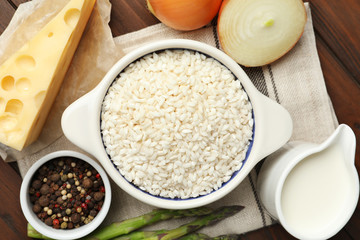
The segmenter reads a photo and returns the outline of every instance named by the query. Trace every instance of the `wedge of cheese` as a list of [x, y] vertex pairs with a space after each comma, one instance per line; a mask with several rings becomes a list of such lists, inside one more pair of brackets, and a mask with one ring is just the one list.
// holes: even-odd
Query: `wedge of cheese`
[[94, 6], [96, 0], [71, 0], [53, 19], [19, 50], [10, 57], [0, 68], [0, 142], [20, 151], [26, 146], [35, 141], [38, 137], [70, 64], [74, 54]]

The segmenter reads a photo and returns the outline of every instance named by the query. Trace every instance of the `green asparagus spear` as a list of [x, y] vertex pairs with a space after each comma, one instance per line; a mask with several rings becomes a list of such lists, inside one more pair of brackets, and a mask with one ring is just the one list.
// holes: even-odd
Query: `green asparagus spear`
[[138, 217], [132, 218], [121, 222], [113, 223], [110, 225], [103, 228], [97, 230], [83, 239], [90, 240], [105, 240], [109, 239], [125, 234], [127, 234], [133, 231], [142, 227], [150, 225], [163, 220], [167, 220], [173, 218], [177, 218], [195, 216], [202, 216], [210, 213], [214, 210], [206, 207], [197, 208], [184, 210], [178, 210], [156, 209], [151, 212]]
[[42, 239], [52, 239], [50, 238], [49, 238], [40, 233], [33, 228], [33, 226], [31, 226], [28, 222], [27, 229], [27, 236], [31, 238]]
[[147, 238], [144, 239], [148, 240], [169, 240], [176, 239], [185, 235], [196, 231], [201, 228], [205, 226], [210, 225], [221, 220], [234, 214], [242, 210], [245, 207], [239, 206], [227, 206], [218, 209], [214, 211], [214, 212], [207, 215], [199, 218], [192, 222], [183, 225], [178, 228], [170, 230], [160, 234]]
[[167, 230], [157, 230], [155, 231], [138, 231], [132, 232], [128, 234], [117, 237], [112, 239], [113, 240], [141, 240], [148, 237], [156, 235], [162, 233], [163, 233]]

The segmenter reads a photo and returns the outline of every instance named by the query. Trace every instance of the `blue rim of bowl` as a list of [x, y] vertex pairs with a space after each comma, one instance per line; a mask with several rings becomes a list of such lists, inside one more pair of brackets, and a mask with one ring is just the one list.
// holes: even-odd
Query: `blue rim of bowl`
[[[239, 170], [234, 171], [230, 179], [222, 184], [218, 189], [214, 189], [210, 192], [206, 194], [195, 197], [184, 198], [184, 199], [176, 197], [175, 198], [165, 197], [160, 196], [151, 194], [148, 192], [139, 188], [139, 187], [132, 182], [129, 181], [122, 175], [109, 154], [105, 151], [108, 158], [111, 162], [113, 166], [122, 178], [131, 185], [138, 190], [152, 197], [155, 197], [161, 199], [175, 201], [187, 201], [201, 198], [209, 195], [225, 187], [231, 180], [235, 178], [242, 169], [246, 163], [248, 159], [251, 152], [254, 140], [255, 134], [255, 120], [254, 111], [252, 107], [252, 116], [253, 122], [252, 137], [249, 141], [248, 148], [244, 159]], [[217, 61], [222, 65], [228, 69], [235, 78], [235, 81], [239, 81], [243, 91], [247, 94], [250, 104], [251, 100], [245, 89], [238, 78], [220, 61], [213, 57], [208, 54], [204, 53], [200, 51], [187, 48], [179, 48], [175, 47], [173, 48], [169, 48], [150, 52], [139, 57], [134, 60], [121, 70], [117, 76], [113, 79], [106, 92], [104, 98], [107, 94], [110, 88], [119, 77], [122, 72], [129, 66], [133, 63], [146, 56], [153, 53], [157, 53], [162, 52], [169, 49], [174, 50], [187, 50], [195, 52], [199, 52], [207, 57], [215, 59]], [[100, 131], [101, 139], [104, 149], [106, 149], [105, 143], [104, 143], [102, 131]], [[100, 113], [100, 127], [102, 122], [101, 115], [101, 110]]]

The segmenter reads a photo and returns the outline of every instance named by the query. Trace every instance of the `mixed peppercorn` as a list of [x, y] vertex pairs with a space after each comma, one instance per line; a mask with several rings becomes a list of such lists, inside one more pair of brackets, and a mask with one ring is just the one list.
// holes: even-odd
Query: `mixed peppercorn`
[[42, 221], [46, 224], [56, 229], [70, 229], [79, 227], [92, 221], [101, 209], [104, 201], [105, 193], [104, 185], [100, 174], [90, 165], [86, 162], [72, 157], [62, 157], [49, 161], [39, 168], [32, 179], [29, 190], [30, 200], [33, 204], [33, 211], [38, 217]]

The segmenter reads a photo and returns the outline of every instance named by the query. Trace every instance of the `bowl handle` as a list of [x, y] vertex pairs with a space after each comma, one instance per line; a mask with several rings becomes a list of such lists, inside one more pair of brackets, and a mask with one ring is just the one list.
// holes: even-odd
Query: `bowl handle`
[[272, 153], [284, 145], [290, 138], [292, 134], [293, 128], [293, 123], [290, 115], [288, 111], [282, 106], [271, 99], [259, 93], [259, 103], [258, 101], [259, 109], [255, 127], [259, 136], [254, 137], [261, 139], [258, 141], [259, 153], [258, 157], [259, 161], [265, 157]]
[[64, 134], [67, 139], [77, 146], [89, 153], [93, 155], [95, 145], [94, 142], [96, 138], [96, 124], [94, 129], [92, 122], [96, 117], [92, 116], [94, 113], [94, 109], [96, 108], [92, 102], [91, 91], [75, 101], [71, 105], [67, 107], [62, 115], [61, 122], [62, 129]]

